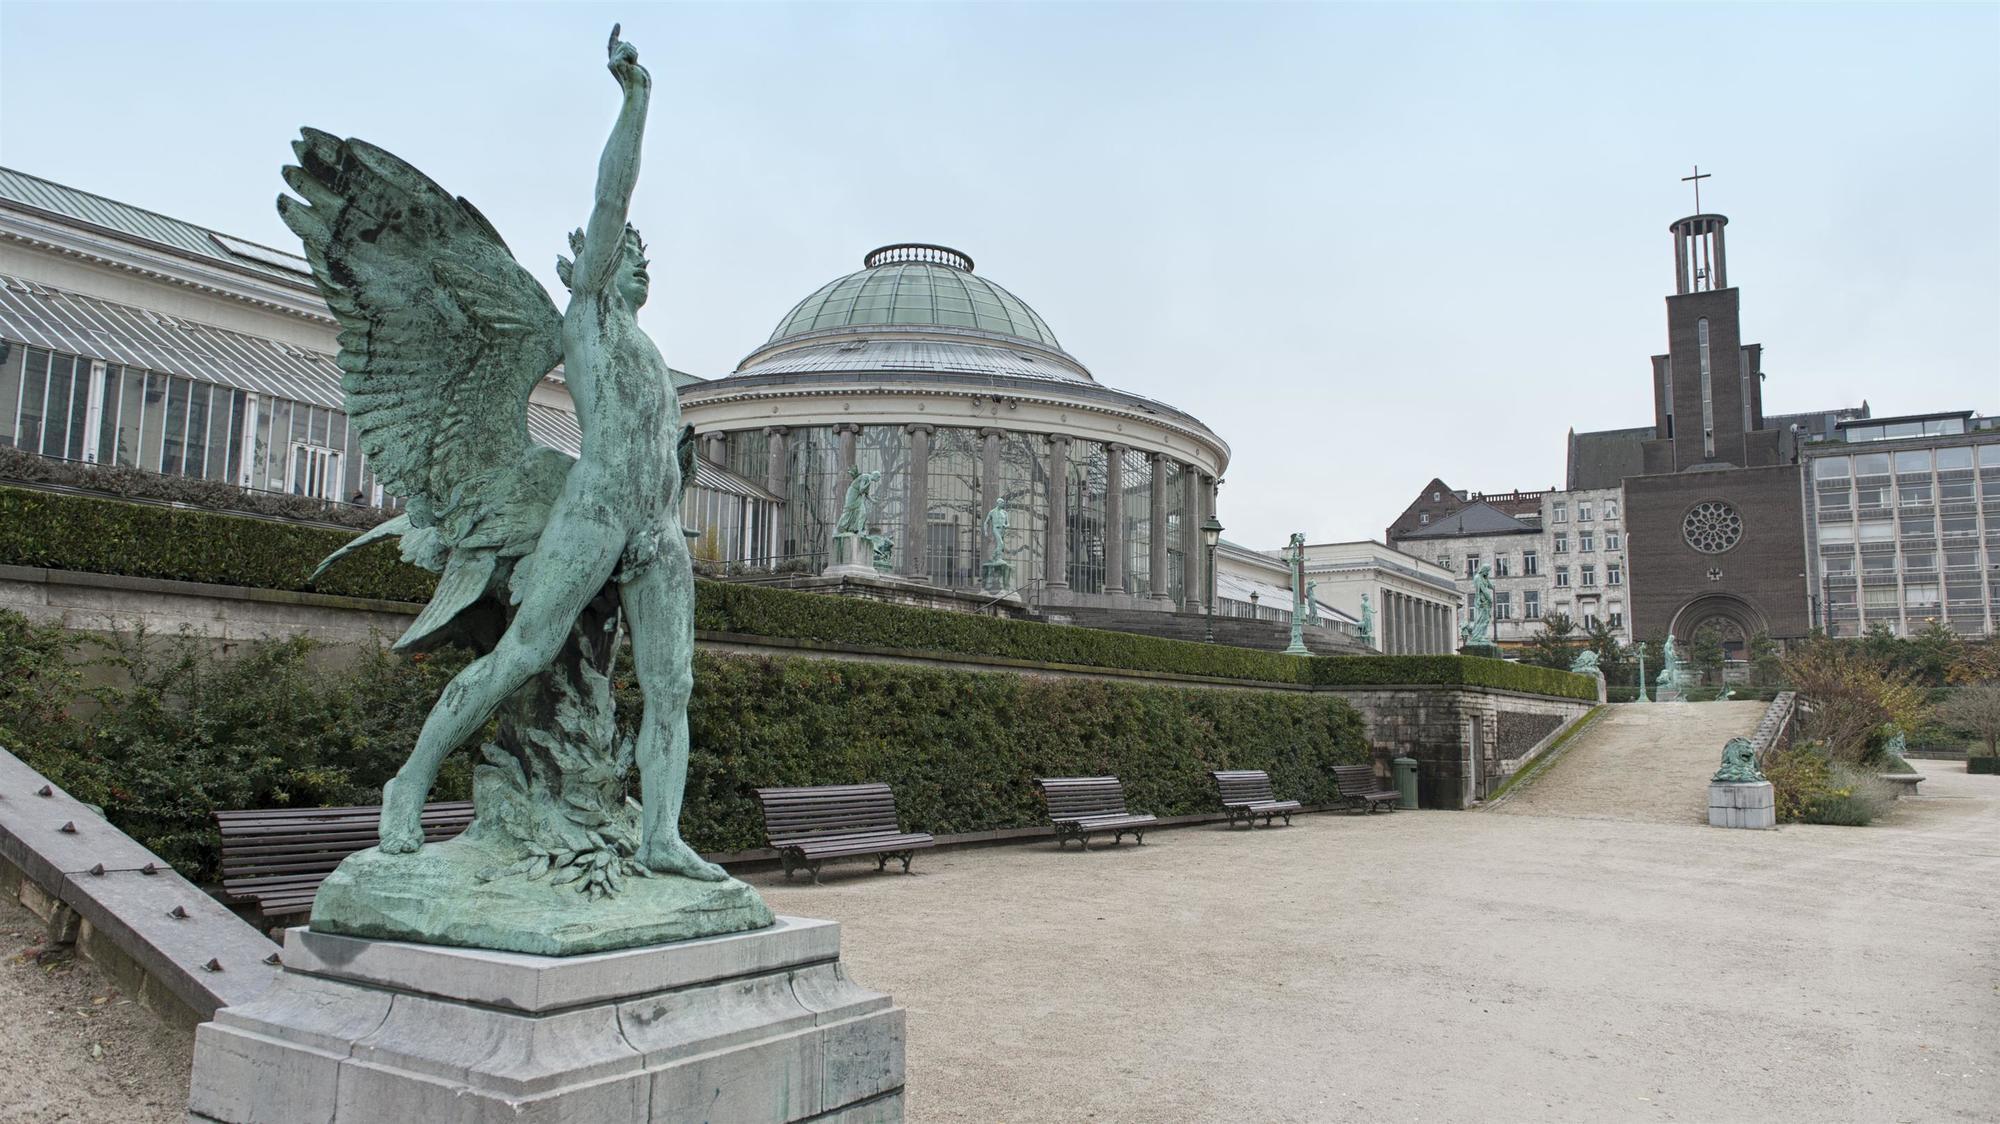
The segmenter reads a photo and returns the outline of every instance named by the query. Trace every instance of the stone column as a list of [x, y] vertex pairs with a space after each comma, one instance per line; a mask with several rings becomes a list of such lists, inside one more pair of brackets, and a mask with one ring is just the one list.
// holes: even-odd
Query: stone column
[[1123, 459], [1128, 447], [1111, 442], [1107, 447], [1107, 481], [1105, 547], [1105, 590], [1112, 593], [1124, 592], [1126, 579], [1123, 480]]
[[836, 487], [844, 491], [846, 486], [848, 473], [855, 468], [857, 437], [860, 426], [854, 423], [841, 423], [832, 427], [837, 439], [838, 458]]
[[1167, 558], [1168, 551], [1166, 490], [1164, 471], [1168, 458], [1164, 453], [1155, 452], [1151, 456], [1152, 473], [1150, 484], [1150, 529], [1149, 533], [1151, 600], [1171, 602], [1168, 587]]
[[909, 449], [909, 479], [906, 499], [900, 572], [907, 577], [920, 580], [927, 579], [928, 479], [928, 464], [933, 426], [926, 424], [913, 424], [905, 427]]
[[1068, 481], [1067, 464], [1071, 439], [1063, 435], [1052, 435], [1049, 442], [1048, 467], [1050, 486], [1047, 544], [1047, 590], [1066, 590], [1070, 587], [1067, 581]]
[[1383, 628], [1383, 650], [1385, 654], [1392, 655], [1399, 654], [1400, 634], [1399, 621], [1400, 595], [1392, 591], [1384, 593], [1381, 609], [1381, 621]]
[[[1006, 431], [996, 428], [983, 428], [979, 431], [982, 438], [982, 460], [981, 495], [978, 514], [983, 521], [985, 513], [992, 508], [1000, 493], [1000, 439]], [[982, 542], [980, 550], [983, 558], [986, 547]]]
[[1173, 499], [1180, 507], [1180, 555], [1184, 561], [1180, 567], [1180, 607], [1189, 612], [1202, 612], [1202, 597], [1207, 586], [1202, 586], [1202, 495], [1201, 480], [1191, 463], [1180, 466], [1180, 495]]
[[774, 564], [786, 558], [786, 539], [788, 523], [786, 479], [788, 462], [786, 454], [788, 426], [771, 426], [763, 430], [767, 440], [767, 454], [764, 481], [765, 489], [780, 499], [773, 515], [767, 561]]

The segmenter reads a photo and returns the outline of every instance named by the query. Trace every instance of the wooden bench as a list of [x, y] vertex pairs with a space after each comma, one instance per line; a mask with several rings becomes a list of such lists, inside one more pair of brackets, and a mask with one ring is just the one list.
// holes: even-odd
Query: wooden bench
[[878, 858], [878, 873], [891, 857], [899, 858], [907, 875], [915, 851], [936, 845], [931, 834], [901, 831], [891, 786], [881, 783], [810, 787], [756, 789], [769, 845], [779, 850], [787, 880], [800, 866], [809, 870], [817, 884], [822, 863], [829, 858], [872, 855]]
[[[378, 843], [379, 806], [267, 809], [213, 812], [220, 832], [224, 899], [233, 902], [253, 902], [267, 919], [309, 912], [319, 885], [345, 857]], [[473, 805], [469, 801], [426, 804], [421, 817], [426, 842], [438, 842], [458, 836], [472, 820]]]
[[1221, 801], [1228, 813], [1230, 827], [1241, 817], [1247, 827], [1254, 827], [1254, 818], [1262, 816], [1266, 827], [1270, 826], [1273, 816], [1282, 816], [1288, 827], [1291, 814], [1301, 809], [1300, 802], [1292, 800], [1275, 800], [1268, 774], [1260, 770], [1240, 770], [1236, 771], [1211, 771], [1210, 775], [1217, 786]]
[[1360, 808], [1371, 814], [1379, 807], [1394, 808], [1400, 797], [1399, 791], [1393, 788], [1383, 788], [1370, 765], [1334, 766], [1334, 772], [1340, 796], [1345, 800], [1350, 808]]
[[1139, 845], [1143, 845], [1143, 835], [1147, 826], [1158, 821], [1152, 814], [1128, 812], [1121, 781], [1115, 776], [1090, 777], [1041, 778], [1034, 781], [1048, 807], [1050, 817], [1055, 826], [1059, 850], [1073, 837], [1086, 849], [1090, 834], [1107, 830], [1114, 833], [1114, 846], [1121, 844], [1124, 833], [1133, 833]]

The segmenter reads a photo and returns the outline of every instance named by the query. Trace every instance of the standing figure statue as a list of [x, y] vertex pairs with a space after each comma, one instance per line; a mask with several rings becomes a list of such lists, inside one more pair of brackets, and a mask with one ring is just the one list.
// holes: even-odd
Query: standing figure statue
[[[304, 129], [278, 210], [301, 240], [319, 287], [338, 321], [345, 405], [372, 470], [408, 509], [326, 560], [377, 539], [400, 536], [406, 559], [441, 573], [435, 595], [395, 647], [413, 651], [456, 640], [482, 653], [453, 679], [427, 717], [410, 756], [384, 790], [377, 848], [350, 857], [321, 890], [313, 925], [366, 935], [544, 951], [754, 928], [771, 922], [761, 900], [683, 842], [679, 826], [690, 748], [686, 710], [693, 684], [693, 577], [681, 519], [680, 407], [665, 360], [635, 320], [650, 283], [645, 244], [626, 219], [638, 173], [652, 80], [614, 27], [607, 56], [623, 102], [599, 164], [593, 212], [556, 266], [570, 301], [560, 314], [477, 209], [380, 147]], [[527, 897], [456, 906], [450, 893], [471, 880], [505, 889], [524, 879], [608, 899], [654, 873], [680, 877], [652, 880], [645, 925], [610, 937], [558, 916], [492, 918], [496, 910], [528, 911]], [[474, 776], [475, 822], [461, 838], [426, 847], [422, 811], [443, 760], [497, 715], [500, 729]], [[561, 362], [583, 436], [578, 459], [530, 441], [525, 418], [531, 392]], [[634, 738], [618, 736], [608, 679], [622, 619], [644, 708]], [[636, 763], [642, 799], [635, 810], [625, 794], [626, 771]], [[386, 895], [421, 916], [395, 922]], [[658, 886], [720, 883], [712, 892]]]
[[1487, 646], [1491, 644], [1493, 590], [1490, 567], [1481, 564], [1473, 576], [1473, 587], [1468, 608], [1468, 618], [1460, 628], [1461, 647]]
[[871, 499], [872, 488], [880, 479], [882, 474], [878, 471], [862, 473], [857, 469], [849, 468], [851, 479], [844, 496], [842, 509], [836, 524], [836, 534], [864, 535], [868, 533], [868, 506]]
[[1360, 621], [1357, 631], [1357, 637], [1363, 644], [1372, 648], [1374, 644], [1374, 612], [1368, 593], [1363, 593], [1361, 597], [1360, 614]]
[[1306, 655], [1311, 654], [1303, 640], [1303, 626], [1305, 622], [1307, 593], [1304, 577], [1305, 547], [1305, 537], [1303, 533], [1296, 532], [1291, 535], [1283, 558], [1288, 567], [1292, 605], [1290, 635], [1285, 654]]
[[1306, 582], [1305, 600], [1308, 623], [1315, 625], [1321, 624], [1322, 620], [1316, 596], [1316, 580]]
[[984, 531], [991, 541], [990, 553], [987, 560], [988, 564], [999, 564], [1004, 562], [1005, 540], [1009, 525], [1009, 516], [1004, 497], [1000, 497], [988, 512], [983, 522]]
[[1656, 694], [1660, 701], [1679, 701], [1686, 684], [1686, 674], [1673, 636], [1669, 634], [1664, 641], [1662, 649], [1662, 668], [1656, 680]]

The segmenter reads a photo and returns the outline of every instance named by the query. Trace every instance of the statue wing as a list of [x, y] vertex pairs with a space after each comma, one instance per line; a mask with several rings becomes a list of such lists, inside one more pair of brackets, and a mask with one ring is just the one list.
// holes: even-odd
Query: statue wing
[[398, 646], [409, 646], [437, 632], [484, 594], [498, 576], [499, 562], [532, 551], [571, 460], [531, 442], [525, 419], [529, 395], [561, 358], [561, 316], [542, 288], [519, 264], [481, 212], [399, 158], [365, 142], [306, 128], [294, 146], [299, 163], [283, 172], [298, 197], [280, 196], [280, 216], [300, 238], [320, 289], [340, 324], [338, 360], [348, 413], [373, 473], [408, 505], [408, 522], [401, 531], [406, 557], [443, 573], [437, 596]]

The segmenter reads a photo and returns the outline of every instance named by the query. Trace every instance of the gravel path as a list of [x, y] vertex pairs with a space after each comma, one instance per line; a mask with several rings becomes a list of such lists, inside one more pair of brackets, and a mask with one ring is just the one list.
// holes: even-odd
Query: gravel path
[[133, 1000], [114, 990], [91, 965], [64, 956], [41, 958], [43, 923], [11, 898], [0, 898], [0, 941], [4, 941], [4, 960], [0, 962], [0, 1113], [0, 1124], [179, 1124], [186, 1119], [186, 1083], [192, 1051], [192, 1036], [172, 1029]]
[[1707, 782], [1718, 767], [1724, 745], [1731, 737], [1751, 735], [1769, 704], [1755, 700], [1704, 703], [1624, 704], [1607, 707], [1589, 728], [1565, 746], [1559, 759], [1489, 811], [1518, 815], [1631, 820], [1666, 823], [1707, 823]]
[[[750, 875], [780, 912], [841, 920], [849, 973], [907, 1006], [910, 1119], [918, 1124], [1203, 1121], [1534, 1121], [1992, 1121], [2000, 1085], [2000, 778], [1966, 776], [1960, 763], [1925, 762], [1925, 791], [1870, 828], [1790, 827], [1774, 832], [1725, 831], [1687, 823], [1438, 812], [1302, 816], [1293, 828], [1162, 830], [1146, 846], [1059, 853], [1046, 843], [921, 854], [915, 876], [878, 875], [862, 861], [829, 869], [825, 886], [789, 885], [774, 870]], [[24, 1079], [41, 1108], [10, 1120], [139, 1121], [183, 1092], [185, 1051], [138, 1028], [100, 1063], [83, 1053], [78, 979], [10, 965], [0, 1103], [14, 1103]], [[175, 1063], [124, 1074], [109, 1067], [127, 1052]], [[78, 1090], [75, 1101], [50, 1101], [48, 1089]]]

